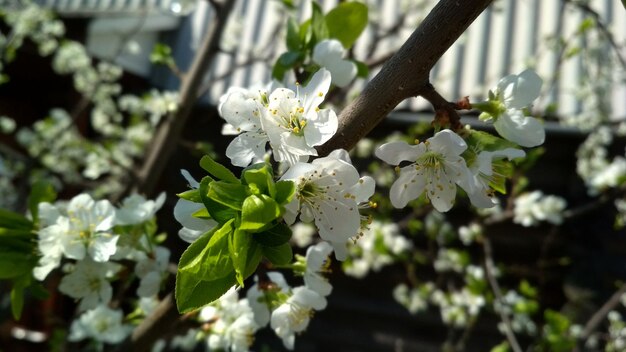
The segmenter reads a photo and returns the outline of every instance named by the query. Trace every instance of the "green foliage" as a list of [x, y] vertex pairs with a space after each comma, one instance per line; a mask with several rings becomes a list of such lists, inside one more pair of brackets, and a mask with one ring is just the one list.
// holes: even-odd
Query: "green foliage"
[[206, 155], [201, 161], [201, 166], [215, 178], [207, 176], [203, 178], [198, 189], [180, 193], [181, 197], [190, 201], [203, 204], [204, 208], [192, 215], [196, 217], [215, 220], [219, 225], [204, 234], [190, 245], [181, 257], [178, 268], [176, 287], [176, 298], [178, 310], [182, 313], [191, 311], [210, 303], [219, 297], [235, 284], [243, 287], [245, 279], [253, 273], [264, 256], [274, 264], [285, 264], [292, 260], [293, 254], [288, 241], [291, 236], [291, 230], [287, 225], [280, 221], [285, 211], [284, 206], [291, 201], [295, 192], [295, 185], [290, 181], [274, 182], [271, 168], [263, 163], [246, 168], [242, 173], [241, 179], [237, 179], [229, 170]]
[[569, 319], [561, 313], [549, 309], [544, 312], [545, 326], [544, 325], [542, 340], [540, 344], [543, 350], [556, 352], [565, 351], [571, 351], [576, 345], [576, 339], [569, 334], [571, 323]]
[[150, 55], [150, 61], [155, 64], [160, 64], [168, 66], [174, 65], [174, 60], [172, 56], [172, 50], [168, 45], [160, 43], [156, 43]]
[[[312, 63], [306, 64], [306, 59], [311, 56], [315, 45], [324, 40], [331, 38], [339, 40], [346, 49], [350, 48], [361, 34], [368, 23], [368, 7], [360, 2], [345, 2], [340, 4], [325, 15], [317, 2], [311, 2], [313, 16], [299, 25], [294, 18], [290, 17], [286, 24], [287, 29], [286, 42], [287, 51], [280, 56], [275, 63], [272, 70], [272, 77], [278, 80], [282, 80], [286, 72], [292, 69], [303, 68], [305, 72], [314, 72], [318, 67]], [[356, 61], [359, 77], [368, 77], [368, 68], [364, 63]]]
[[350, 48], [360, 35], [365, 28], [368, 22], [368, 9], [366, 5], [358, 2], [345, 2], [340, 4], [326, 15], [325, 20], [330, 37], [339, 40], [345, 48]]

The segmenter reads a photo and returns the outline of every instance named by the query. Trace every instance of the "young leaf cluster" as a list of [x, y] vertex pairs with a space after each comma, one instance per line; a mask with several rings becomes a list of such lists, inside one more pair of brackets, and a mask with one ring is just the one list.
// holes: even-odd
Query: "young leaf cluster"
[[273, 173], [269, 165], [263, 163], [252, 165], [244, 170], [240, 179], [224, 166], [205, 155], [201, 160], [199, 165], [210, 174], [202, 179], [198, 188], [179, 194], [181, 198], [205, 205], [201, 210], [192, 215], [198, 218], [213, 219], [218, 224], [191, 244], [181, 257], [177, 273], [176, 290], [177, 305], [180, 312], [187, 312], [198, 308], [214, 301], [234, 285], [243, 286], [245, 279], [254, 273], [263, 256], [275, 265], [283, 265], [291, 261], [293, 254], [288, 242], [291, 236], [291, 229], [281, 220], [285, 211], [284, 206], [291, 201], [295, 191], [295, 184], [290, 181], [274, 181]]

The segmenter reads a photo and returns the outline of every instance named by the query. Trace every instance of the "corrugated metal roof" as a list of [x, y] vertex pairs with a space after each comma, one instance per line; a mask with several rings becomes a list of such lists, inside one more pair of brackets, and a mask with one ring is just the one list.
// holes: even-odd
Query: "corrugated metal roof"
[[[598, 44], [590, 37], [576, 37], [574, 34], [588, 15], [558, 0], [501, 0], [496, 2], [477, 19], [463, 36], [446, 53], [432, 71], [431, 80], [440, 93], [451, 100], [468, 94], [474, 100], [484, 98], [490, 88], [494, 87], [498, 80], [507, 74], [518, 73], [528, 67], [534, 67], [544, 79], [545, 98], [537, 103], [540, 109], [554, 104], [558, 115], [579, 114], [585, 108], [579, 87], [586, 67], [591, 68], [590, 77], [594, 80], [594, 69], [607, 63], [602, 58], [606, 58], [612, 50], [608, 45], [595, 48], [598, 60], [591, 63], [581, 56], [559, 61], [558, 50], [552, 50], [558, 37], [571, 38], [567, 51], [574, 47], [593, 49]], [[272, 32], [275, 25], [283, 22], [286, 17], [275, 0], [249, 0], [237, 2], [233, 20], [242, 23], [233, 54], [220, 54], [206, 80], [222, 77], [232, 70], [232, 75], [213, 84], [209, 92], [209, 101], [216, 102], [229, 86], [249, 86], [255, 83], [267, 82], [270, 78], [271, 67], [262, 62], [240, 65], [248, 60], [248, 53], [277, 46], [274, 52], [281, 53], [284, 49], [283, 41], [277, 43]], [[613, 32], [615, 41], [624, 48], [626, 44], [626, 13], [619, 0], [591, 0], [588, 5], [601, 16], [602, 23]], [[403, 0], [371, 0], [370, 12], [380, 19], [381, 28], [392, 27], [403, 14]], [[614, 76], [615, 82], [611, 84], [607, 93], [611, 98], [612, 116], [626, 119], [626, 85], [623, 77]], [[379, 42], [374, 57], [384, 55], [400, 45], [410, 34], [415, 27], [408, 26], [396, 36], [386, 38]], [[364, 60], [376, 35], [370, 25], [355, 45], [354, 52], [356, 58]], [[210, 11], [208, 7], [204, 12], [196, 12], [192, 20], [192, 31], [197, 39], [203, 31], [204, 22], [210, 19]], [[434, 5], [435, 1], [423, 1], [424, 9], [407, 17], [407, 21], [417, 25]], [[423, 110], [429, 107], [423, 99], [410, 99], [398, 107], [402, 109]], [[299, 18], [304, 19], [310, 17], [310, 10], [308, 5], [297, 10]], [[320, 1], [325, 9], [332, 8], [336, 0]], [[413, 5], [419, 8], [420, 1], [414, 1]], [[362, 87], [365, 82], [358, 82], [356, 88]], [[626, 52], [622, 50], [621, 55], [626, 58]], [[621, 67], [616, 73], [626, 71]]]
[[178, 0], [34, 0], [35, 3], [52, 9], [59, 13], [66, 15], [83, 16], [91, 16], [101, 14], [106, 14], [121, 13], [127, 15], [135, 13], [139, 14], [154, 13], [176, 13], [177, 5], [181, 2]]
[[[534, 67], [544, 79], [545, 98], [537, 103], [539, 109], [554, 105], [558, 114], [563, 116], [581, 113], [585, 108], [584, 100], [590, 95], [581, 91], [581, 81], [598, 78], [594, 72], [607, 65], [606, 57], [613, 51], [609, 45], [599, 46], [594, 37], [574, 36], [583, 20], [590, 16], [559, 0], [498, 0], [478, 17], [465, 34], [450, 48], [431, 72], [431, 80], [440, 93], [451, 100], [468, 94], [474, 100], [484, 98], [489, 88], [494, 87], [500, 77], [513, 73], [518, 73], [527, 67]], [[209, 102], [215, 103], [230, 86], [249, 86], [256, 83], [267, 82], [270, 78], [271, 66], [262, 61], [249, 62], [250, 52], [275, 58], [284, 51], [283, 36], [276, 35], [275, 30], [283, 24], [288, 15], [277, 0], [239, 0], [236, 4], [230, 25], [226, 32], [225, 44], [232, 47], [229, 54], [219, 54], [206, 80], [221, 78], [211, 85], [207, 96]], [[373, 57], [379, 57], [390, 53], [401, 44], [435, 4], [435, 0], [368, 0], [371, 17], [375, 17], [382, 28], [391, 28], [403, 15], [407, 24], [397, 35], [378, 40], [375, 29], [370, 24], [355, 45], [354, 52], [356, 59], [367, 60], [373, 42], [378, 41]], [[41, 3], [64, 13], [98, 14], [117, 11], [122, 12], [170, 11], [172, 7], [187, 0], [36, 0]], [[172, 41], [177, 62], [183, 68], [187, 67], [212, 15], [212, 10], [206, 1], [198, 1], [198, 8], [187, 19], [176, 40]], [[588, 6], [598, 13], [603, 24], [612, 31], [616, 43], [622, 46], [621, 56], [626, 58], [626, 13], [619, 0], [589, 0]], [[615, 82], [609, 85], [603, 97], [609, 97], [613, 117], [626, 118], [626, 86], [624, 77], [613, 75]], [[553, 49], [559, 38], [568, 38], [570, 42], [569, 50], [574, 47], [593, 49], [597, 56], [596, 61], [589, 61], [580, 55], [567, 60], [559, 60], [559, 51]], [[423, 99], [410, 99], [398, 107], [402, 109], [423, 110], [429, 107]], [[301, 1], [296, 16], [302, 20], [311, 16], [308, 1]], [[326, 11], [336, 5], [337, 0], [318, 1]], [[357, 90], [366, 83], [361, 80], [354, 85]], [[175, 87], [177, 79], [169, 78], [170, 86]], [[406, 11], [407, 5], [418, 10]], [[625, 69], [614, 70], [623, 74]]]

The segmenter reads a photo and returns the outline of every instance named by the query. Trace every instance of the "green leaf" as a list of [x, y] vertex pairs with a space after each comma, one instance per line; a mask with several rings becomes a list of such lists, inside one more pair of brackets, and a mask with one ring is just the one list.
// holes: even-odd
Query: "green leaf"
[[195, 203], [201, 203], [202, 201], [200, 194], [198, 189], [193, 189], [177, 194], [178, 197]]
[[169, 65], [174, 63], [174, 60], [172, 56], [172, 50], [168, 45], [160, 43], [156, 43], [150, 55], [150, 61], [155, 64]]
[[[227, 276], [233, 269], [233, 264], [229, 252], [229, 238], [233, 230], [234, 219], [225, 224], [211, 235], [203, 249], [196, 248], [192, 249], [189, 255], [186, 255], [188, 251], [184, 252], [179, 263], [179, 271], [183, 271], [197, 274], [199, 279], [206, 281], [216, 280]], [[191, 247], [199, 240], [196, 240], [189, 246]], [[203, 246], [204, 241], [198, 246]]]
[[240, 183], [240, 182], [231, 171], [224, 166], [214, 161], [210, 156], [206, 155], [201, 158], [200, 162], [200, 166], [210, 174], [220, 180], [231, 183]]
[[256, 245], [252, 240], [252, 235], [249, 233], [240, 229], [237, 229], [231, 233], [229, 240], [228, 247], [233, 266], [234, 267], [238, 284], [243, 287], [245, 278], [245, 273], [247, 265], [249, 251], [251, 246]]
[[285, 265], [291, 262], [293, 258], [293, 254], [292, 249], [288, 242], [282, 245], [278, 246], [262, 246], [263, 255], [271, 262], [275, 265]]
[[239, 214], [236, 210], [219, 203], [212, 199], [208, 197], [209, 184], [217, 181], [213, 181], [210, 177], [206, 177], [202, 179], [199, 188], [200, 194], [202, 201], [211, 217], [212, 218], [219, 223], [222, 224], [236, 217]]
[[12, 289], [10, 294], [11, 304], [11, 309], [14, 320], [19, 320], [21, 316], [23, 310], [24, 302], [24, 289], [16, 284]]
[[278, 62], [283, 66], [287, 68], [291, 68], [301, 59], [301, 55], [299, 52], [289, 51], [284, 53], [278, 58]]
[[248, 195], [247, 188], [246, 186], [239, 183], [230, 183], [222, 181], [214, 181], [208, 184], [208, 188], [207, 197], [230, 208], [237, 210], [241, 210], [244, 201]]
[[364, 30], [368, 22], [368, 9], [366, 5], [358, 2], [345, 2], [340, 4], [332, 10], [325, 16], [325, 21], [328, 29], [329, 37], [338, 39], [346, 49], [350, 48]]
[[272, 72], [272, 77], [277, 80], [282, 81], [286, 72], [292, 68], [290, 66], [286, 66], [281, 64], [280, 60], [277, 60], [273, 67]]
[[11, 229], [28, 230], [32, 230], [33, 226], [33, 223], [25, 217], [17, 213], [9, 211], [4, 209], [0, 209], [0, 227], [5, 228]]
[[248, 185], [255, 184], [258, 188], [261, 193], [267, 194], [271, 197], [274, 198], [276, 194], [276, 188], [275, 184], [273, 180], [273, 173], [270, 167], [265, 163], [262, 163], [253, 165], [254, 168], [251, 168], [244, 170], [243, 175], [244, 182]]
[[190, 273], [178, 271], [176, 278], [175, 295], [177, 307], [179, 313], [186, 313], [195, 310], [213, 302], [220, 297], [234, 285], [237, 283], [234, 270], [226, 276], [220, 279], [209, 281], [200, 280], [197, 275]]
[[56, 199], [57, 195], [55, 190], [51, 183], [43, 180], [38, 180], [33, 186], [29, 195], [28, 200], [28, 207], [33, 218], [35, 223], [39, 222], [38, 221], [38, 207], [39, 203], [45, 202], [52, 203]]
[[315, 2], [311, 2], [312, 8], [311, 27], [314, 41], [313, 45], [318, 43], [323, 40], [329, 38], [329, 31], [322, 9], [319, 4]]
[[294, 18], [290, 17], [287, 21], [287, 34], [286, 41], [287, 49], [292, 52], [296, 52], [300, 50], [300, 44], [301, 44], [299, 32], [299, 27], [297, 23]]
[[364, 62], [356, 60], [353, 60], [357, 67], [357, 75], [358, 77], [367, 78], [369, 74], [369, 67]]
[[277, 225], [265, 231], [253, 234], [253, 237], [255, 241], [264, 246], [276, 247], [284, 244], [288, 242], [292, 236], [292, 232], [289, 226], [282, 222]]
[[203, 253], [207, 250], [208, 244], [211, 238], [215, 233], [218, 229], [217, 227], [208, 231], [202, 235], [188, 246], [181, 256], [178, 266], [178, 271], [184, 270], [188, 272], [199, 272]]
[[34, 256], [20, 252], [16, 252], [9, 250], [3, 248], [0, 252], [0, 279], [11, 279], [25, 274], [29, 274], [37, 263], [37, 262]]
[[273, 198], [275, 199], [277, 203], [283, 205], [287, 203], [291, 202], [296, 190], [295, 184], [293, 181], [283, 180], [284, 181], [279, 181], [275, 184], [276, 190], [276, 194]]
[[240, 229], [254, 232], [266, 229], [271, 223], [282, 215], [279, 204], [273, 199], [266, 195], [263, 194], [259, 195], [252, 195], [246, 198], [243, 204]]

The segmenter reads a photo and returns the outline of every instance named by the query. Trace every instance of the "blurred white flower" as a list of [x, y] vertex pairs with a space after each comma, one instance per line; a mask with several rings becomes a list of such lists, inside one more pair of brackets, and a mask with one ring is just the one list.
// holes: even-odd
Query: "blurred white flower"
[[318, 42], [314, 48], [312, 58], [314, 62], [326, 68], [330, 72], [332, 79], [332, 83], [339, 87], [345, 87], [357, 76], [357, 69], [356, 64], [349, 60], [344, 60], [345, 49], [339, 41], [335, 39], [327, 39]]
[[100, 305], [84, 313], [76, 320], [72, 324], [70, 328], [69, 341], [78, 341], [89, 338], [102, 342], [110, 344], [115, 344], [119, 343], [127, 337], [132, 330], [132, 326], [123, 324], [123, 312], [120, 310], [114, 310], [109, 308], [104, 305]]

